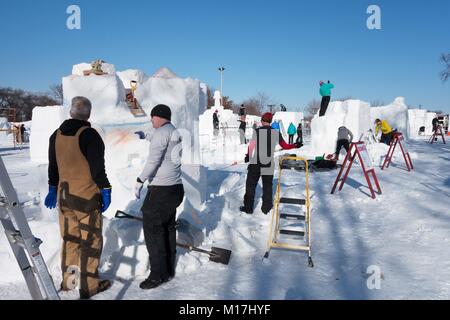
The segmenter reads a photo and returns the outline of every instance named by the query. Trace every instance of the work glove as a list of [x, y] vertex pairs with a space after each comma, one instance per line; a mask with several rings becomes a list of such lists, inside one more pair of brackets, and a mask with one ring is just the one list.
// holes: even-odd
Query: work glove
[[249, 154], [247, 154], [246, 153], [244, 162], [247, 163], [250, 161], [249, 156]]
[[137, 182], [136, 182], [134, 190], [135, 192], [135, 197], [138, 199], [140, 199], [140, 194], [143, 187], [143, 182], [139, 179], [141, 178], [137, 178]]
[[49, 185], [49, 190], [44, 202], [46, 207], [50, 209], [52, 209], [56, 207], [57, 199], [57, 187], [55, 186]]
[[112, 189], [110, 188], [105, 188], [101, 189], [101, 211], [102, 213], [106, 211], [110, 205], [111, 201], [111, 193]]
[[295, 148], [300, 148], [304, 145], [303, 144], [302, 142], [295, 142]]
[[142, 131], [137, 131], [133, 133], [136, 134], [139, 136], [139, 139], [145, 139], [145, 133]]

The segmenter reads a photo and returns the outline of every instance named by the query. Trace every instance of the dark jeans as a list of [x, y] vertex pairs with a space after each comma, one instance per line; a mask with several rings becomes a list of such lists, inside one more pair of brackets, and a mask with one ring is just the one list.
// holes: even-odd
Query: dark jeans
[[289, 135], [289, 144], [293, 144], [294, 135]]
[[382, 133], [380, 140], [381, 143], [386, 143], [384, 144], [390, 145], [392, 139], [394, 134], [393, 130], [392, 132], [390, 132], [386, 134], [384, 134]]
[[330, 96], [323, 96], [321, 102], [320, 110], [319, 113], [319, 117], [325, 115], [328, 105], [330, 101]]
[[260, 177], [262, 178], [263, 188], [263, 197], [262, 195], [263, 203], [261, 209], [265, 212], [269, 212], [273, 205], [272, 187], [273, 179], [273, 175], [261, 175], [261, 167], [254, 164], [249, 164], [248, 169], [246, 184], [246, 192], [244, 198], [244, 205], [248, 210], [253, 210], [254, 205], [254, 201], [256, 188]]
[[240, 140], [240, 144], [246, 144], [246, 142], [245, 131], [241, 129], [239, 129]]
[[175, 273], [176, 247], [176, 209], [182, 203], [184, 195], [183, 184], [169, 186], [150, 186], [142, 207], [143, 217], [143, 226], [145, 241], [149, 255], [151, 270], [149, 278], [155, 280], [166, 280], [170, 277], [173, 277]]
[[349, 141], [345, 139], [342, 139], [337, 141], [337, 145], [335, 153], [337, 155], [339, 155], [341, 149], [343, 146], [348, 153], [349, 147]]

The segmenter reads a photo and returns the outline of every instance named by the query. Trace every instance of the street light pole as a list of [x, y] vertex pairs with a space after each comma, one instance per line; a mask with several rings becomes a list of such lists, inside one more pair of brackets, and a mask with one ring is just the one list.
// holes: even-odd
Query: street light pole
[[220, 70], [221, 78], [221, 88], [220, 93], [221, 91], [221, 97], [223, 97], [223, 71], [226, 69], [223, 67], [224, 66], [218, 68], [219, 72]]

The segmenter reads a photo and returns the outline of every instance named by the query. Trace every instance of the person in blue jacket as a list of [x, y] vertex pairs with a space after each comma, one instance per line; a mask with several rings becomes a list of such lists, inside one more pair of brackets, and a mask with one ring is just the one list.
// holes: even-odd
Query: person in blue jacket
[[335, 87], [334, 86], [329, 80], [326, 84], [322, 81], [320, 81], [320, 94], [322, 97], [320, 109], [319, 113], [319, 117], [325, 115], [331, 96], [331, 89]]

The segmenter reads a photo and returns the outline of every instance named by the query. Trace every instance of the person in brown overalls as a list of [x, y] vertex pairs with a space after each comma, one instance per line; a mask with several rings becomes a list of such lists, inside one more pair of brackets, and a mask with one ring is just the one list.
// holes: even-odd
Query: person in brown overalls
[[49, 193], [44, 201], [47, 208], [55, 208], [58, 199], [60, 228], [63, 243], [61, 253], [63, 279], [60, 290], [67, 291], [75, 288], [79, 279], [80, 298], [86, 299], [100, 292], [107, 290], [111, 285], [109, 280], [99, 280], [98, 269], [103, 244], [102, 229], [102, 212], [106, 211], [111, 201], [111, 187], [106, 175], [104, 161], [104, 144], [98, 132], [92, 128], [88, 121], [91, 110], [91, 103], [86, 97], [74, 97], [70, 112], [71, 119], [66, 120], [52, 135], [49, 142]]

